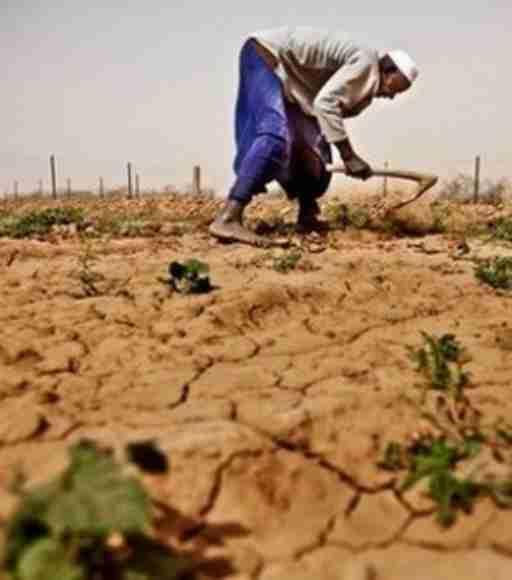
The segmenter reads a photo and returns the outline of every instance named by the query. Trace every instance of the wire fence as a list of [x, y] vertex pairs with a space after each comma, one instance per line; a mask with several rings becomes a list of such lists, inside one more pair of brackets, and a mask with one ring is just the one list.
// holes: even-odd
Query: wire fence
[[[190, 173], [190, 180], [181, 188], [165, 179], [165, 175], [170, 171], [168, 167], [153, 166], [145, 167], [142, 173], [131, 161], [124, 164], [112, 162], [102, 162], [98, 164], [106, 172], [95, 179], [72, 179], [61, 170], [55, 155], [50, 155], [47, 162], [35, 157], [27, 158], [33, 168], [46, 165], [47, 177], [36, 179], [18, 179], [4, 184], [0, 194], [5, 199], [33, 195], [51, 197], [55, 199], [78, 194], [94, 195], [100, 197], [108, 195], [126, 196], [128, 199], [150, 193], [189, 193], [205, 195], [211, 197], [215, 196], [215, 189], [204, 185], [203, 170], [199, 164], [192, 167]], [[474, 202], [500, 192], [512, 195], [512, 164], [510, 160], [477, 155], [472, 159], [461, 159], [448, 161], [439, 167], [438, 174], [440, 178], [437, 190], [449, 196], [467, 198], [472, 195]], [[382, 193], [386, 195], [388, 188], [388, 180], [382, 179]], [[392, 162], [386, 161], [383, 166], [391, 168]], [[115, 171], [116, 177], [111, 176]]]
[[[4, 199], [28, 196], [39, 196], [57, 199], [73, 196], [78, 194], [93, 195], [100, 197], [111, 195], [123, 195], [128, 199], [151, 193], [191, 193], [197, 195], [214, 196], [215, 192], [213, 188], [204, 184], [203, 179], [203, 172], [200, 165], [196, 165], [191, 168], [190, 181], [180, 187], [161, 177], [167, 173], [166, 168], [160, 167], [155, 171], [154, 167], [142, 175], [132, 162], [127, 162], [124, 166], [124, 174], [120, 178], [118, 170], [116, 173], [117, 177], [99, 175], [94, 181], [90, 179], [79, 179], [75, 180], [70, 177], [62, 177], [55, 155], [50, 155], [49, 160], [47, 179], [17, 179], [10, 183], [5, 183], [0, 195]], [[159, 183], [155, 187], [155, 181]], [[143, 178], [147, 179], [146, 184]]]

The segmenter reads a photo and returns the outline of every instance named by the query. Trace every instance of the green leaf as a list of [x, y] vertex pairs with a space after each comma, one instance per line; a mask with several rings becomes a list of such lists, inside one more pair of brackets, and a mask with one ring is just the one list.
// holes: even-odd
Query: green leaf
[[16, 580], [87, 580], [83, 569], [79, 566], [69, 560], [64, 546], [56, 540], [52, 538], [44, 538], [34, 543], [25, 550], [18, 564], [16, 574]]
[[11, 571], [14, 570], [21, 554], [33, 542], [47, 536], [50, 532], [49, 528], [45, 521], [45, 517], [48, 505], [54, 498], [59, 486], [55, 483], [40, 486], [29, 494], [24, 496], [18, 509], [12, 517], [7, 527], [6, 537], [5, 554], [4, 560], [6, 568]]
[[477, 456], [480, 452], [482, 448], [482, 439], [474, 438], [466, 438], [463, 443], [460, 453], [461, 457], [465, 459], [471, 459]]
[[208, 274], [209, 270], [209, 266], [205, 263], [193, 258], [186, 261], [184, 265], [187, 271], [187, 275], [196, 277], [202, 274]]
[[440, 471], [430, 478], [429, 491], [432, 498], [438, 505], [438, 520], [442, 526], [448, 527], [454, 523], [456, 518], [456, 510], [459, 508], [469, 513], [472, 508], [474, 499], [480, 492], [480, 486], [471, 480], [459, 480], [448, 471]]
[[134, 478], [126, 477], [121, 468], [110, 455], [98, 451], [96, 447], [88, 443], [83, 443], [71, 448], [71, 464], [60, 479], [60, 490], [48, 507], [45, 521], [55, 534], [72, 533], [106, 536], [112, 532], [131, 533], [141, 532], [150, 524], [150, 501], [141, 484]]

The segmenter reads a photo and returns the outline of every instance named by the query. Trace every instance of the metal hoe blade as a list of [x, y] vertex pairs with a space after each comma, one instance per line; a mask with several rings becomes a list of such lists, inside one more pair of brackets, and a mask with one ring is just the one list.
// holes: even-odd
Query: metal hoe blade
[[[385, 177], [396, 178], [414, 181], [418, 184], [418, 188], [414, 195], [409, 199], [387, 208], [386, 212], [397, 210], [417, 200], [437, 183], [438, 177], [434, 175], [408, 171], [386, 169], [372, 168], [372, 176], [379, 177]], [[327, 170], [333, 173], [341, 173], [347, 175], [344, 165], [340, 163], [341, 164], [332, 164], [327, 166]]]

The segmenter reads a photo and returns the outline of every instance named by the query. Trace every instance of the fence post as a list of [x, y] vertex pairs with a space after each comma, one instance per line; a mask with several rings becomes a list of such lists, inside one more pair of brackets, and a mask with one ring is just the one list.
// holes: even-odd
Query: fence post
[[192, 188], [193, 194], [198, 195], [201, 193], [201, 170], [200, 166], [194, 166], [193, 173], [193, 181]]
[[127, 166], [128, 184], [128, 199], [132, 199], [133, 190], [132, 187], [132, 166], [131, 162], [128, 162]]
[[[388, 178], [386, 175], [383, 179], [383, 196], [387, 196], [388, 186]], [[389, 162], [387, 160], [384, 164], [385, 169], [387, 170], [389, 166]]]
[[140, 178], [138, 173], [136, 173], [135, 178], [135, 194], [138, 199], [140, 196]]
[[51, 181], [52, 183], [52, 195], [53, 199], [57, 199], [57, 193], [56, 178], [55, 159], [54, 155], [51, 155], [50, 158]]
[[40, 179], [38, 183], [38, 192], [41, 197], [43, 194], [43, 181]]
[[480, 182], [480, 169], [481, 161], [480, 156], [477, 156], [475, 160], [475, 166], [474, 189], [474, 198], [473, 200], [475, 204], [479, 202]]
[[71, 197], [71, 180], [69, 177], [67, 180], [67, 194], [68, 198]]
[[15, 181], [14, 182], [14, 198], [17, 199], [18, 199], [18, 193], [19, 185], [17, 180]]
[[104, 196], [104, 184], [103, 179], [101, 176], [99, 179], [99, 194], [100, 198], [103, 198]]

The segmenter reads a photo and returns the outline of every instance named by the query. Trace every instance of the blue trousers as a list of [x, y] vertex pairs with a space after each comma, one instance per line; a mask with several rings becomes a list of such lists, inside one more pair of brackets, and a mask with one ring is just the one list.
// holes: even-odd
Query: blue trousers
[[229, 198], [247, 204], [256, 193], [264, 192], [266, 184], [273, 180], [277, 180], [290, 198], [313, 199], [326, 192], [332, 175], [325, 170], [325, 164], [332, 161], [330, 147], [321, 134], [319, 126], [315, 118], [304, 114], [298, 105], [289, 102], [285, 99], [281, 81], [256, 51], [253, 40], [247, 40], [240, 53], [240, 78], [235, 120], [236, 154], [234, 165], [236, 180], [229, 193]]

